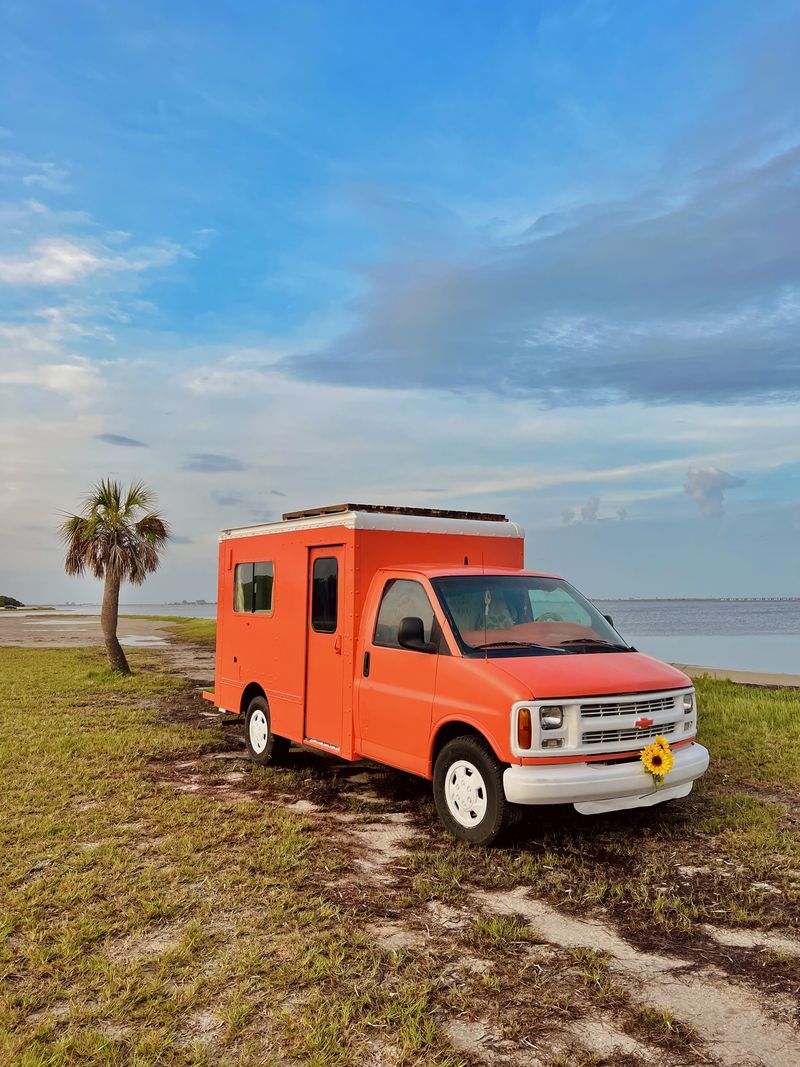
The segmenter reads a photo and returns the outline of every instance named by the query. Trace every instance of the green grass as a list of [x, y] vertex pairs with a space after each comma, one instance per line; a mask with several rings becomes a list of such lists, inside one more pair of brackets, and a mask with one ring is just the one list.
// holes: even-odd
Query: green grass
[[795, 797], [800, 784], [800, 761], [797, 757], [796, 743], [800, 737], [800, 690], [771, 690], [748, 687], [704, 677], [695, 680], [698, 697], [700, 737], [712, 753], [718, 771], [757, 789], [771, 788], [788, 790]]
[[632, 1033], [649, 1043], [654, 1042], [664, 1047], [684, 1052], [688, 1046], [700, 1044], [702, 1039], [694, 1028], [680, 1021], [670, 1011], [644, 1006], [637, 1009], [626, 1028]]
[[188, 693], [182, 681], [156, 671], [153, 653], [131, 653], [135, 673], [128, 679], [111, 674], [95, 650], [0, 649], [0, 774], [3, 782], [4, 816], [0, 829], [0, 1063], [25, 1067], [60, 1067], [73, 1064], [260, 1065], [281, 1062], [352, 1065], [363, 1063], [377, 1040], [392, 1040], [399, 1062], [454, 1067], [462, 1063], [441, 1034], [431, 1009], [439, 979], [413, 960], [395, 962], [391, 986], [386, 986], [379, 953], [358, 932], [353, 916], [319, 891], [345, 861], [326, 837], [296, 814], [258, 800], [223, 801], [201, 792], [183, 793], [158, 780], [166, 760], [190, 758], [227, 744], [222, 727], [201, 729], [159, 717], [159, 708]]
[[473, 920], [470, 935], [470, 941], [478, 950], [509, 949], [528, 943], [537, 943], [542, 941], [541, 936], [521, 916], [510, 914], [482, 915]]
[[[382, 951], [362, 931], [372, 906], [418, 922], [431, 898], [463, 906], [471, 885], [509, 889], [521, 885], [568, 911], [604, 909], [624, 933], [660, 952], [698, 939], [698, 924], [789, 925], [797, 920], [800, 850], [789, 806], [791, 772], [783, 756], [796, 738], [796, 695], [701, 683], [702, 738], [712, 750], [712, 770], [690, 799], [666, 808], [587, 819], [561, 808], [532, 812], [511, 842], [487, 853], [455, 842], [438, 827], [426, 786], [411, 780], [408, 804], [422, 829], [390, 890], [347, 883], [353, 861], [329, 823], [307, 820], [264, 799], [284, 792], [313, 797], [339, 791], [336, 764], [326, 760], [309, 768], [248, 768], [255, 799], [219, 799], [206, 792], [179, 792], [168, 779], [168, 766], [229, 744], [220, 725], [202, 729], [162, 713], [166, 705], [190, 699], [184, 682], [160, 671], [157, 652], [133, 650], [134, 675], [125, 679], [108, 672], [99, 650], [0, 649], [0, 770], [5, 808], [0, 830], [0, 1062], [14, 1067], [264, 1065], [287, 1063], [348, 1067], [367, 1062], [457, 1067], [471, 1060], [453, 1051], [439, 1024], [445, 1014], [493, 1012], [510, 1026], [510, 1038], [547, 1033], [592, 1010], [610, 1011], [630, 1032], [667, 1048], [691, 1040], [692, 1034], [670, 1015], [631, 1003], [600, 952], [540, 946], [537, 931], [518, 916], [479, 916], [460, 934], [442, 934], [432, 950]], [[769, 981], [796, 982], [796, 958], [766, 951], [755, 962]], [[447, 979], [466, 948], [489, 964], [488, 971]], [[185, 634], [213, 633], [213, 620], [166, 618]], [[332, 880], [352, 887], [358, 903], [349, 905], [325, 890]]]

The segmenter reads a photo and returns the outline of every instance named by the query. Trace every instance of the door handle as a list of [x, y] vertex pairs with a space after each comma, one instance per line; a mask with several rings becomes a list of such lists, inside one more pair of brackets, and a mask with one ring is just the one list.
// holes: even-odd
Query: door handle
[[366, 651], [364, 654], [363, 665], [363, 673], [364, 677], [368, 677], [370, 672], [370, 652]]
[[334, 652], [339, 655], [341, 655], [342, 647], [342, 640], [341, 635], [337, 635], [334, 642]]

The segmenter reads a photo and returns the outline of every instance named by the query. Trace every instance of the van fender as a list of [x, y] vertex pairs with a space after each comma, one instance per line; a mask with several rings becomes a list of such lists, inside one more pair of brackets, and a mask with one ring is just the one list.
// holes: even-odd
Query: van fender
[[[468, 714], [454, 714], [438, 721], [432, 733], [428, 756], [428, 777], [432, 777], [433, 770], [434, 756], [439, 747], [452, 737], [458, 736], [461, 732], [474, 734], [480, 737], [488, 744], [498, 761], [502, 763], [508, 762], [502, 755], [502, 747], [493, 733], [487, 730], [484, 723], [480, 723]], [[443, 733], [447, 736], [441, 741]], [[464, 727], [463, 731], [455, 728]]]
[[251, 701], [256, 697], [261, 696], [269, 702], [269, 698], [263, 686], [256, 682], [250, 681], [243, 689], [239, 701], [239, 708], [237, 714], [245, 715]]

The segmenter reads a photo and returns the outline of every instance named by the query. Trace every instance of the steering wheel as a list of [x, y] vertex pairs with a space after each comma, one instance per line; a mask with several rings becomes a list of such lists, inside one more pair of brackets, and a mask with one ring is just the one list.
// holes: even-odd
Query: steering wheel
[[536, 618], [535, 622], [563, 622], [564, 620], [562, 616], [554, 612], [546, 612]]

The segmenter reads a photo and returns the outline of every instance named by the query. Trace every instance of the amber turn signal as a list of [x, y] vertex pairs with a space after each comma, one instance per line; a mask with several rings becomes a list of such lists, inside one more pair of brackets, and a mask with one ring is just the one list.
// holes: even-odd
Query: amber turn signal
[[517, 722], [517, 736], [519, 749], [530, 749], [532, 744], [532, 729], [531, 714], [529, 709], [525, 708], [519, 710]]

